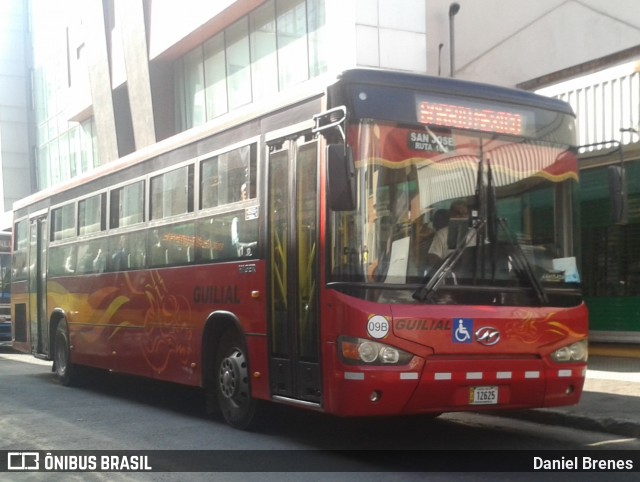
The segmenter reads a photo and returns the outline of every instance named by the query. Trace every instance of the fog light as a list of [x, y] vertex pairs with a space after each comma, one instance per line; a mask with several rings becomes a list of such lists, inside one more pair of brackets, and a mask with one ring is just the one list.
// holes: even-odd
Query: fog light
[[572, 395], [575, 389], [573, 385], [571, 385], [566, 388], [565, 393], [567, 395]]
[[377, 391], [373, 391], [370, 395], [370, 401], [375, 403], [379, 401], [381, 397], [381, 393]]

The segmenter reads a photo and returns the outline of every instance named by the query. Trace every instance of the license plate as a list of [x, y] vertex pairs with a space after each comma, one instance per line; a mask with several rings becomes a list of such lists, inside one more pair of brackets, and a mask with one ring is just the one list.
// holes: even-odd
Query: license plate
[[469, 387], [469, 403], [472, 405], [479, 405], [498, 404], [498, 386], [484, 386], [482, 387]]

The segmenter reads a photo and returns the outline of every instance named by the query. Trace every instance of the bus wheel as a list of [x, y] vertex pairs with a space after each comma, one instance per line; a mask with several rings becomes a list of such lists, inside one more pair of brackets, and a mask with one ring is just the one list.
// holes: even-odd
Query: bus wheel
[[216, 365], [215, 384], [217, 392], [218, 405], [227, 423], [233, 427], [240, 429], [247, 429], [252, 422], [256, 411], [257, 401], [250, 397], [249, 373], [245, 347], [240, 336], [234, 331], [226, 331], [221, 338], [216, 357]]
[[53, 368], [58, 378], [63, 385], [70, 386], [76, 383], [78, 378], [77, 371], [77, 367], [70, 362], [70, 347], [67, 323], [65, 319], [61, 319], [56, 328], [54, 343], [53, 353], [54, 364]]

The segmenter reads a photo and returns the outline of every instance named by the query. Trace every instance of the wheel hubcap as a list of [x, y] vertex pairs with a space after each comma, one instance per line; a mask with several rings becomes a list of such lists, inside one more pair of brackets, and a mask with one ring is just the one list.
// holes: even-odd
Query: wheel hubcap
[[242, 383], [243, 373], [242, 365], [244, 361], [244, 357], [240, 351], [234, 351], [234, 353], [223, 359], [220, 365], [219, 380], [220, 389], [223, 396], [228, 399], [233, 399], [238, 394], [241, 383]]

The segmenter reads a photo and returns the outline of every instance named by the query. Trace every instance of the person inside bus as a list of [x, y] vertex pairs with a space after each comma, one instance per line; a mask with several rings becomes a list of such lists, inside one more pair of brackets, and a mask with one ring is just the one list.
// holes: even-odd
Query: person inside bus
[[[430, 223], [426, 223], [420, 226], [416, 242], [416, 246], [415, 263], [417, 268], [427, 266], [429, 249], [437, 232], [448, 225], [449, 219], [449, 209], [438, 209], [431, 214], [430, 219]], [[419, 275], [423, 275], [423, 273], [419, 273]]]
[[429, 247], [427, 258], [427, 266], [434, 266], [445, 258], [451, 251], [448, 244], [449, 230], [449, 220], [467, 220], [468, 216], [468, 208], [466, 202], [459, 198], [451, 203], [448, 214], [449, 214], [448, 220], [444, 226], [437, 230]]
[[75, 272], [75, 264], [76, 262], [75, 251], [72, 247], [68, 252], [68, 255], [65, 257], [64, 272], [70, 274]]
[[101, 249], [99, 247], [96, 252], [91, 244], [86, 249], [84, 254], [80, 260], [78, 264], [78, 273], [99, 273], [104, 271], [104, 257]]
[[111, 262], [112, 270], [116, 271], [120, 271], [124, 270], [128, 268], [128, 253], [126, 249], [126, 239], [124, 235], [119, 238], [118, 249], [111, 255]]

